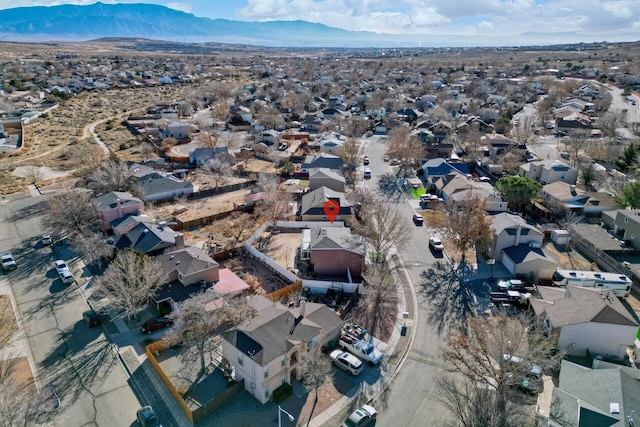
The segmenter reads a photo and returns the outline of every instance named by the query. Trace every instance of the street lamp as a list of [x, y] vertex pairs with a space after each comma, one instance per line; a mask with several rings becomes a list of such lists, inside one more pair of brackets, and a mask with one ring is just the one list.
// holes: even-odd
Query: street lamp
[[280, 405], [278, 407], [279, 412], [278, 413], [278, 426], [280, 427], [282, 426], [281, 421], [281, 413], [284, 412], [288, 417], [290, 422], [294, 422], [295, 421], [295, 417], [286, 411], [287, 410], [282, 409]]
[[495, 264], [496, 260], [492, 258], [488, 258], [490, 259], [487, 259], [487, 264], [491, 265], [490, 266], [490, 276], [489, 281], [491, 281], [492, 282], [494, 280], [493, 275], [493, 265]]

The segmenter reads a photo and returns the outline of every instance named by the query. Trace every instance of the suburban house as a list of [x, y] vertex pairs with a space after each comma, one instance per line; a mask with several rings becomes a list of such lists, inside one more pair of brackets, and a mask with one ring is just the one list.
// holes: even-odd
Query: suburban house
[[280, 143], [281, 137], [281, 133], [275, 130], [270, 129], [259, 132], [255, 135], [255, 143], [259, 143], [266, 142], [270, 146]]
[[155, 172], [144, 176], [139, 179], [139, 184], [141, 191], [144, 195], [144, 201], [154, 201], [171, 199], [171, 198], [193, 193], [195, 191], [192, 182], [183, 182], [172, 176], [165, 176]]
[[607, 193], [599, 192], [588, 192], [568, 183], [560, 181], [557, 181], [543, 186], [541, 196], [546, 206], [556, 207], [558, 206], [563, 207], [573, 212], [590, 216], [600, 216], [602, 212], [614, 209], [616, 204], [613, 196]]
[[543, 160], [529, 163], [525, 163], [519, 166], [519, 175], [526, 177], [539, 182], [543, 185], [561, 181], [571, 185], [576, 184], [578, 176], [578, 171], [562, 162], [555, 160]]
[[352, 215], [352, 206], [343, 193], [332, 190], [326, 187], [321, 187], [302, 196], [300, 215], [302, 221], [327, 221], [328, 219], [324, 210], [326, 202], [333, 201], [339, 204], [338, 214], [334, 220], [343, 221]]
[[468, 167], [463, 163], [450, 163], [442, 158], [433, 158], [435, 159], [430, 159], [423, 163], [421, 167], [423, 171], [424, 180], [426, 181], [427, 185], [434, 185], [437, 180], [453, 174], [465, 174], [469, 173]]
[[219, 280], [219, 264], [201, 250], [194, 246], [183, 248], [177, 248], [168, 252], [156, 256], [155, 259], [160, 262], [166, 283], [177, 281], [183, 285], [187, 286], [198, 283], [202, 281], [209, 282], [215, 282]]
[[171, 137], [179, 141], [186, 139], [190, 137], [191, 124], [186, 121], [181, 121], [177, 122], [172, 122], [168, 124], [165, 128], [163, 132], [163, 137]]
[[567, 360], [562, 360], [558, 384], [553, 390], [548, 425], [552, 427], [577, 426], [586, 426], [632, 427], [634, 422], [635, 410], [640, 407], [640, 382], [622, 369], [617, 368], [601, 369], [593, 369], [573, 363]]
[[302, 173], [309, 173], [310, 170], [316, 168], [324, 168], [333, 170], [337, 172], [342, 172], [343, 162], [340, 157], [331, 154], [323, 153], [319, 153], [314, 155], [308, 155], [302, 164]]
[[614, 234], [626, 242], [635, 249], [640, 250], [640, 210], [619, 209], [611, 212], [607, 212], [602, 215], [602, 220], [604, 224], [613, 230]]
[[338, 339], [342, 325], [342, 321], [338, 314], [323, 304], [301, 302], [299, 307], [288, 308], [279, 303], [270, 301], [263, 297], [256, 297], [252, 302], [258, 311], [257, 316], [250, 321], [222, 334], [223, 357], [234, 366], [236, 380], [244, 380], [245, 389], [263, 404], [271, 400], [273, 391], [284, 384], [290, 384], [295, 380], [302, 380], [302, 364], [309, 351]]
[[486, 250], [488, 256], [502, 263], [513, 275], [528, 276], [533, 280], [552, 275], [556, 268], [556, 262], [546, 258], [541, 248], [545, 235], [535, 227], [529, 224], [520, 216], [504, 212], [492, 216], [490, 228], [493, 232], [493, 236]]
[[111, 223], [116, 220], [131, 214], [137, 215], [144, 211], [144, 205], [143, 201], [127, 192], [116, 192], [112, 191], [92, 199], [92, 202], [99, 214], [101, 229], [106, 232], [112, 229]]
[[115, 234], [118, 238], [115, 243], [116, 249], [132, 248], [149, 255], [159, 254], [163, 250], [174, 247], [179, 249], [184, 247], [184, 236], [165, 225], [161, 224], [156, 225], [147, 216], [130, 216], [123, 221], [117, 224], [114, 223], [114, 230]]
[[537, 317], [543, 321], [547, 335], [556, 341], [557, 348], [575, 356], [586, 356], [588, 352], [593, 355], [612, 356], [622, 360], [626, 357], [627, 348], [633, 347], [639, 328], [639, 324], [616, 296], [612, 293], [601, 289], [572, 286], [567, 286], [566, 289], [542, 286], [537, 288], [541, 299], [530, 299], [531, 305]]
[[346, 141], [341, 135], [337, 134], [333, 134], [324, 136], [314, 144], [318, 148], [321, 153], [324, 153], [339, 156], [342, 150], [343, 145]]
[[484, 209], [488, 212], [505, 212], [509, 203], [496, 193], [492, 185], [488, 182], [478, 180], [475, 181], [461, 174], [451, 175], [450, 179], [442, 178], [436, 182], [436, 188], [444, 201], [449, 201], [455, 204], [462, 203], [469, 198], [478, 198], [484, 200], [486, 204]]
[[235, 163], [235, 157], [228, 152], [228, 147], [199, 147], [195, 149], [189, 153], [189, 163], [193, 165], [200, 166], [206, 163], [210, 160], [220, 158], [231, 163]]
[[352, 234], [350, 229], [346, 227], [341, 228], [337, 227], [320, 227], [310, 229], [310, 258], [315, 276], [338, 277], [347, 277], [354, 281], [359, 280], [363, 272], [365, 263], [365, 245], [362, 236]]
[[325, 187], [337, 192], [344, 192], [346, 183], [345, 177], [331, 169], [321, 168], [309, 170], [309, 185], [311, 192], [321, 187]]

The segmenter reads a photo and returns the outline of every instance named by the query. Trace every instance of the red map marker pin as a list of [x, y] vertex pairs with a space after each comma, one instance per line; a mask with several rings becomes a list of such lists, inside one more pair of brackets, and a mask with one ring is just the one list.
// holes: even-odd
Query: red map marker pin
[[326, 202], [325, 201], [323, 209], [326, 216], [332, 224], [334, 222], [339, 213], [340, 207], [339, 202], [332, 200], [330, 200]]

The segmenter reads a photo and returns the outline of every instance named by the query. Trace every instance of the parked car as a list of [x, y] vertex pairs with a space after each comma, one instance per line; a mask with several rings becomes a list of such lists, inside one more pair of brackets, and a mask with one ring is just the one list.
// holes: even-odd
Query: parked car
[[136, 417], [138, 422], [141, 427], [162, 427], [154, 411], [151, 406], [147, 405], [137, 410]]
[[542, 375], [542, 368], [538, 365], [532, 363], [519, 356], [507, 354], [506, 352], [503, 356], [504, 360], [510, 363], [523, 366], [528, 370], [527, 375], [536, 378], [540, 378]]
[[51, 244], [52, 244], [52, 236], [49, 234], [44, 234], [42, 237], [41, 241], [42, 245], [47, 246]]
[[371, 179], [372, 175], [372, 173], [370, 169], [368, 168], [366, 168], [364, 172], [364, 179]]
[[84, 311], [82, 316], [88, 328], [89, 327], [96, 326], [101, 324], [101, 320], [100, 317], [97, 312], [91, 309], [91, 310]]
[[68, 266], [66, 264], [63, 260], [55, 260], [54, 262], [54, 266], [56, 270], [56, 272], [60, 275], [66, 270], [68, 270]]
[[369, 156], [367, 155], [365, 155], [363, 160], [363, 164], [365, 165], [369, 165], [370, 161]]
[[400, 164], [400, 160], [395, 158], [389, 161], [389, 164], [392, 166], [398, 165]]
[[429, 240], [429, 245], [430, 249], [434, 251], [441, 252], [444, 250], [444, 246], [442, 242], [439, 238], [435, 237], [431, 237]]
[[371, 425], [375, 420], [377, 415], [377, 411], [373, 407], [369, 405], [364, 405], [352, 413], [342, 425], [342, 427], [359, 427]]
[[383, 159], [384, 162], [389, 162], [390, 159], [388, 155], [385, 155]]
[[59, 276], [61, 280], [64, 284], [71, 284], [75, 282], [75, 278], [71, 272], [68, 268], [66, 268], [59, 272]]
[[164, 328], [173, 324], [174, 320], [171, 318], [159, 316], [148, 320], [144, 322], [140, 328], [141, 332], [147, 334], [160, 329]]
[[338, 367], [344, 370], [349, 374], [354, 376], [360, 374], [365, 366], [362, 361], [352, 354], [348, 352], [340, 350], [335, 350], [330, 353], [330, 357], [333, 364]]
[[5, 271], [13, 270], [17, 268], [17, 264], [14, 257], [13, 256], [10, 252], [5, 252], [7, 253], [4, 253], [0, 256], [2, 268]]
[[420, 214], [414, 214], [413, 216], [413, 220], [416, 225], [423, 225], [424, 221], [424, 219], [422, 215]]

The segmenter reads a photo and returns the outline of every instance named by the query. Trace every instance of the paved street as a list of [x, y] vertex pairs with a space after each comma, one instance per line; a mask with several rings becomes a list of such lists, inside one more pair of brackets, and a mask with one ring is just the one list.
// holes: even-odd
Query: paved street
[[[37, 381], [42, 386], [53, 382], [62, 401], [62, 408], [53, 421], [53, 425], [65, 426], [128, 426], [134, 423], [136, 411], [140, 406], [127, 381], [127, 377], [117, 357], [116, 352], [103, 333], [101, 328], [88, 329], [82, 321], [82, 312], [87, 309], [87, 305], [76, 285], [66, 286], [61, 283], [53, 267], [53, 260], [58, 256], [64, 257], [73, 268], [73, 260], [68, 258], [68, 253], [55, 255], [52, 250], [59, 251], [58, 247], [43, 247], [39, 242], [41, 234], [40, 215], [42, 196], [6, 202], [0, 205], [0, 251], [11, 250], [16, 258], [19, 268], [4, 275], [13, 292], [37, 372]], [[80, 283], [87, 279], [75, 274]]]
[[[419, 425], [443, 425], [449, 414], [442, 404], [435, 400], [434, 380], [439, 370], [439, 350], [443, 340], [429, 320], [430, 309], [429, 301], [419, 300], [419, 309], [417, 323], [413, 314], [411, 318], [417, 331], [412, 349], [399, 373], [387, 391], [373, 404], [379, 409], [378, 425], [414, 426]], [[398, 193], [391, 197], [392, 206], [401, 212], [407, 227], [414, 229], [401, 255], [403, 261], [409, 276], [417, 291], [421, 285], [421, 273], [435, 263], [436, 259], [428, 248], [429, 230], [425, 227], [418, 227], [413, 222], [412, 217], [419, 205], [417, 200], [409, 199], [405, 193]], [[370, 167], [373, 176], [371, 180], [366, 181], [366, 186], [373, 189], [377, 186], [380, 176], [388, 172], [397, 172], [397, 167], [392, 167], [383, 160], [386, 145], [380, 137], [368, 138], [362, 152], [370, 157]]]

